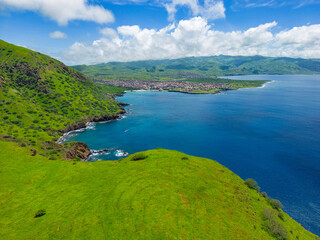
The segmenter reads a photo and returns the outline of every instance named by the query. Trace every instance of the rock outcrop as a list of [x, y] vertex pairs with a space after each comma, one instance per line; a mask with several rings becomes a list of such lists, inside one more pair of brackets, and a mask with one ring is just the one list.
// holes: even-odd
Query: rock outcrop
[[77, 158], [84, 159], [88, 158], [91, 154], [90, 148], [85, 143], [81, 142], [75, 142], [72, 149], [66, 151], [66, 158], [67, 160], [71, 160]]

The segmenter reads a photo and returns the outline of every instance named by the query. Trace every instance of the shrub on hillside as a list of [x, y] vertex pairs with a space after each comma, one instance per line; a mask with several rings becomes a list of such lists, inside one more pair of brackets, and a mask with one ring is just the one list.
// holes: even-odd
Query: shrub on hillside
[[265, 222], [265, 229], [273, 236], [277, 239], [282, 240], [287, 239], [287, 231], [286, 229], [278, 219], [277, 215], [275, 210], [269, 208], [265, 208], [263, 214], [263, 218]]
[[146, 154], [142, 153], [137, 153], [139, 154], [135, 154], [131, 159], [131, 161], [137, 161], [146, 159], [148, 156]]
[[284, 221], [284, 215], [282, 211], [279, 211], [278, 216], [280, 219]]
[[39, 210], [35, 213], [34, 218], [37, 218], [42, 216], [46, 214], [46, 210], [40, 209], [42, 210]]
[[259, 192], [260, 190], [260, 188], [257, 183], [254, 179], [249, 178], [245, 180], [245, 184], [249, 187], [255, 189]]
[[280, 201], [276, 199], [270, 199], [270, 203], [273, 208], [277, 209], [281, 209], [283, 207]]

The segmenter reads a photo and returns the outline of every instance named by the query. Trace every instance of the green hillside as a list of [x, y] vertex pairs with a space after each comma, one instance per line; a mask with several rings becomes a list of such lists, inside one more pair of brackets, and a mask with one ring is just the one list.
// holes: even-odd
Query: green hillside
[[[77, 162], [61, 161], [52, 161], [40, 156], [31, 157], [25, 148], [18, 148], [16, 144], [0, 141], [0, 148], [8, 151], [0, 151], [1, 170], [0, 175], [0, 239], [162, 239], [301, 239], [305, 240], [318, 238], [306, 230], [281, 210], [274, 209], [266, 199], [254, 189], [250, 188], [234, 173], [212, 160], [190, 156], [179, 152], [159, 149], [147, 151], [140, 155], [134, 154], [120, 161]], [[281, 233], [283, 238], [276, 234], [272, 235], [272, 231]]]
[[126, 62], [113, 62], [87, 66], [83, 65], [73, 66], [75, 68], [91, 77], [101, 79], [113, 79], [130, 80], [134, 79], [155, 80], [163, 80], [182, 79], [187, 77], [212, 76], [240, 75], [261, 74], [309, 74], [320, 73], [320, 59], [283, 58], [277, 58], [257, 56], [215, 56], [211, 57], [194, 57], [170, 60], [157, 60]]
[[32, 147], [43, 154], [47, 154], [50, 149], [50, 158], [56, 158], [64, 154], [64, 149], [51, 143], [58, 139], [64, 131], [69, 130], [75, 127], [84, 126], [87, 121], [102, 118], [108, 119], [116, 117], [122, 110], [115, 101], [110, 100], [107, 94], [110, 93], [114, 94], [121, 90], [112, 87], [102, 86], [95, 84], [80, 72], [69, 67], [60, 62], [45, 55], [1, 41], [0, 42], [0, 137], [8, 140], [20, 142], [22, 146], [26, 145]]
[[190, 156], [180, 152], [158, 149], [131, 155], [124, 159], [116, 161], [83, 162], [78, 160], [90, 152], [87, 146], [82, 143], [59, 144], [55, 142], [64, 131], [84, 126], [87, 121], [115, 119], [123, 110], [118, 102], [112, 100], [114, 94], [120, 93], [123, 89], [100, 85], [89, 80], [85, 75], [45, 55], [0, 41], [0, 217], [0, 240], [36, 239], [212, 239], [320, 239], [306, 230], [281, 210], [278, 203], [259, 193], [255, 184], [246, 183], [231, 171], [212, 160]]

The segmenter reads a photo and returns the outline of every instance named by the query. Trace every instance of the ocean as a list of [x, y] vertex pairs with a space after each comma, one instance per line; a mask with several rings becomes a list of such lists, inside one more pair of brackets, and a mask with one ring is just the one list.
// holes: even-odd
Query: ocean
[[131, 153], [159, 147], [181, 151], [190, 154], [215, 160], [227, 167], [244, 179], [249, 178], [255, 179], [263, 191], [267, 192], [269, 196], [280, 200], [284, 206], [284, 210], [307, 229], [320, 236], [320, 75], [256, 75], [246, 76], [228, 77], [234, 79], [273, 80], [260, 88], [252, 88], [229, 91], [214, 95], [188, 94], [172, 92], [160, 92], [150, 91], [128, 92], [117, 100], [131, 104], [126, 107], [127, 113], [121, 120], [105, 123], [90, 124], [87, 130], [70, 133], [67, 141], [81, 141], [87, 143], [91, 149], [113, 149], [103, 155], [95, 155], [91, 157], [91, 162], [99, 159], [106, 160], [117, 159]]

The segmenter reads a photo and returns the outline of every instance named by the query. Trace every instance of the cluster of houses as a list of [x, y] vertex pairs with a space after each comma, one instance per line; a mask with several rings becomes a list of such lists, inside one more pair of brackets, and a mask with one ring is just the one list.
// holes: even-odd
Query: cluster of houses
[[126, 88], [144, 90], [155, 90], [164, 91], [162, 90], [174, 91], [176, 90], [189, 92], [202, 90], [200, 91], [209, 91], [215, 89], [222, 89], [227, 88], [226, 84], [214, 82], [199, 82], [177, 81], [155, 81], [133, 80], [124, 80], [126, 81], [118, 80], [110, 80], [112, 81], [104, 80], [98, 80], [106, 84], [118, 87], [122, 87]]

